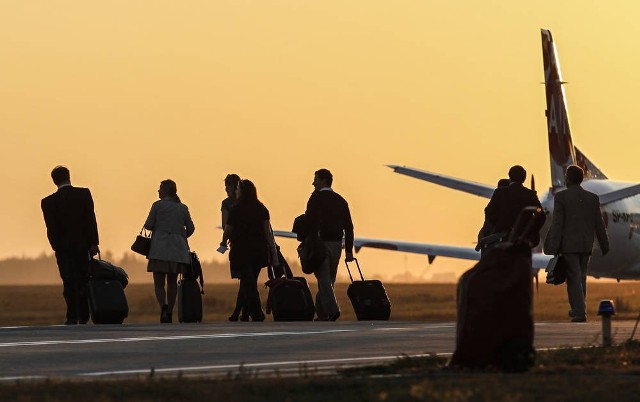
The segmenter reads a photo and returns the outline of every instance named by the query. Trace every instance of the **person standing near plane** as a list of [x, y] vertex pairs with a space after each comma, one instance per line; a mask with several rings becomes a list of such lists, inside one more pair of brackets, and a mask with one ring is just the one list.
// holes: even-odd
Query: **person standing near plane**
[[323, 263], [314, 272], [318, 285], [318, 292], [316, 296], [317, 321], [336, 321], [340, 315], [340, 310], [334, 292], [334, 286], [342, 249], [342, 240], [344, 235], [345, 257], [346, 262], [353, 261], [353, 250], [354, 235], [352, 219], [347, 201], [331, 188], [333, 180], [332, 173], [326, 169], [321, 169], [315, 172], [313, 183], [314, 191], [309, 198], [305, 214], [309, 217], [310, 231], [317, 231], [327, 250], [327, 255]]
[[[493, 242], [485, 245], [489, 248], [508, 237], [519, 214], [523, 208], [530, 206], [541, 208], [541, 204], [535, 191], [527, 188], [523, 184], [526, 178], [526, 171], [521, 165], [515, 165], [510, 168], [508, 173], [509, 179], [509, 185], [505, 187], [498, 187], [494, 192], [490, 201], [485, 209], [485, 223], [490, 228], [489, 233], [493, 237]], [[532, 234], [528, 240], [532, 249], [540, 242], [539, 229], [543, 225], [546, 218], [544, 214], [538, 214], [536, 225], [537, 230], [533, 230]]]
[[41, 205], [47, 230], [47, 236], [51, 246], [55, 253], [56, 259], [63, 285], [63, 294], [66, 304], [66, 325], [86, 324], [89, 318], [88, 297], [87, 293], [88, 269], [90, 257], [99, 253], [99, 238], [93, 200], [89, 189], [71, 186], [69, 169], [63, 166], [56, 166], [51, 172], [51, 177], [54, 183], [58, 187], [57, 191], [42, 200]]
[[[485, 218], [483, 225], [478, 234], [478, 240], [476, 245], [475, 250], [481, 252], [482, 257], [487, 250], [487, 244], [492, 243], [491, 238], [487, 236], [491, 235], [491, 228], [489, 224]], [[496, 188], [508, 187], [510, 183], [509, 179], [503, 178], [498, 181]]]
[[554, 209], [552, 223], [544, 243], [544, 253], [551, 255], [557, 255], [561, 254], [566, 264], [566, 273], [567, 293], [571, 309], [569, 313], [572, 322], [586, 322], [586, 279], [589, 262], [593, 247], [595, 235], [603, 255], [607, 254], [609, 250], [609, 241], [606, 229], [600, 209], [599, 197], [595, 194], [583, 189], [580, 185], [584, 177], [584, 171], [578, 166], [572, 165], [567, 168], [565, 175], [566, 189], [557, 193], [554, 200]]

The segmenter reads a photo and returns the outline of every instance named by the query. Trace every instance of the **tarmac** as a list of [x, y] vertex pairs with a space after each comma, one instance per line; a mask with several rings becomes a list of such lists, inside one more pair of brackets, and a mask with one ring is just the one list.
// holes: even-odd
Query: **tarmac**
[[[15, 381], [33, 379], [106, 379], [155, 375], [176, 376], [240, 376], [299, 375], [333, 373], [339, 368], [392, 361], [400, 357], [434, 355], [450, 356], [455, 348], [455, 322], [438, 323], [387, 321], [338, 321], [334, 322], [224, 322], [189, 324], [148, 324], [6, 327], [0, 328], [0, 381]], [[535, 348], [540, 349], [600, 345], [602, 326], [598, 318], [586, 323], [536, 323]], [[613, 342], [620, 343], [628, 340], [636, 321], [616, 321], [612, 322]]]

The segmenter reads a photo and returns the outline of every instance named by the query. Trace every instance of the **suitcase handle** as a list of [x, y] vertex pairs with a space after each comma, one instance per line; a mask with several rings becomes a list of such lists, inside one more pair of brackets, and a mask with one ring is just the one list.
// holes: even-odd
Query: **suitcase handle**
[[[363, 276], [357, 259], [355, 258], [352, 260], [355, 261], [359, 273], [362, 281], [364, 281], [364, 277]], [[352, 284], [354, 281], [352, 277], [352, 275], [349, 268], [348, 262], [345, 259], [345, 264]]]

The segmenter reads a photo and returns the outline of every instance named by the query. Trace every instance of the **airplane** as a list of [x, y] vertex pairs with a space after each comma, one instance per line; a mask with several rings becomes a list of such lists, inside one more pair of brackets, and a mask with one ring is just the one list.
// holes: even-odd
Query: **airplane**
[[[555, 193], [566, 188], [563, 175], [568, 166], [577, 165], [583, 168], [585, 177], [581, 187], [598, 195], [600, 199], [601, 209], [610, 240], [610, 251], [604, 259], [595, 241], [588, 274], [596, 278], [631, 279], [640, 279], [640, 184], [625, 182], [612, 181], [582, 152], [574, 145], [571, 134], [565, 94], [556, 47], [550, 31], [541, 28], [543, 59], [547, 108], [545, 113], [547, 120], [551, 177], [551, 187], [539, 198], [547, 219], [541, 230], [542, 244], [552, 220]], [[356, 253], [363, 248], [374, 248], [427, 255], [429, 264], [438, 256], [470, 260], [480, 260], [480, 253], [471, 247], [356, 237], [353, 242]], [[477, 196], [490, 199], [496, 186], [488, 185], [405, 166], [395, 165], [387, 165], [397, 173]], [[532, 266], [535, 271], [545, 268], [552, 256], [543, 254], [540, 245], [532, 252]], [[294, 233], [276, 230], [274, 234], [278, 236], [296, 238]]]

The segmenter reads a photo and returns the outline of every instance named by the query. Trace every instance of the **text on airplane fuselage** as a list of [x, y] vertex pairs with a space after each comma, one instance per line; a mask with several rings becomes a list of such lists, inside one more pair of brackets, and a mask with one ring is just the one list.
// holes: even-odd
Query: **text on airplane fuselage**
[[633, 223], [634, 221], [634, 214], [625, 212], [616, 211], [612, 211], [611, 214], [612, 219], [614, 223]]

